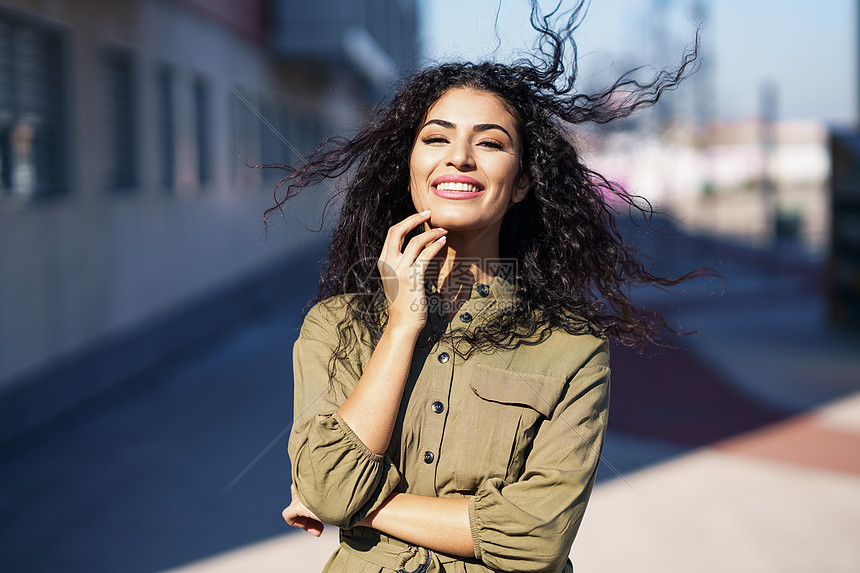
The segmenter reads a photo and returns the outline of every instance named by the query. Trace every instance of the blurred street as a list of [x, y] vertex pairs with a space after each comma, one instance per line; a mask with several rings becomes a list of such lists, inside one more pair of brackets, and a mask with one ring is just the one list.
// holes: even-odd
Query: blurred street
[[[860, 510], [860, 337], [831, 329], [826, 325], [818, 267], [787, 251], [765, 255], [714, 241], [673, 236], [671, 231], [642, 245], [664, 270], [713, 265], [726, 279], [699, 279], [682, 292], [648, 301], [667, 311], [681, 328], [698, 329], [698, 334], [669, 341], [678, 348], [647, 350], [644, 358], [633, 350], [615, 347], [610, 430], [597, 487], [573, 552], [577, 572], [636, 571], [857, 571], [860, 566]], [[12, 443], [2, 454], [0, 568], [4, 571], [156, 571], [179, 567], [184, 573], [231, 571], [318, 571], [337, 542], [336, 531], [327, 531], [322, 541], [285, 528], [279, 513], [289, 500], [289, 466], [285, 449], [291, 413], [291, 348], [300, 324], [302, 306], [313, 295], [315, 270], [304, 264], [278, 304], [143, 373], [120, 388]]]
[[4, 524], [0, 543], [0, 571], [15, 572], [141, 572], [161, 570], [284, 532], [280, 511], [289, 501], [290, 476], [284, 433], [292, 417], [292, 346], [298, 334], [304, 304], [315, 294], [316, 268], [297, 257], [295, 280], [285, 286], [281, 304], [254, 315], [234, 329], [216, 333], [203, 342], [140, 373], [136, 377], [39, 430], [5, 446], [0, 457], [0, 521]]

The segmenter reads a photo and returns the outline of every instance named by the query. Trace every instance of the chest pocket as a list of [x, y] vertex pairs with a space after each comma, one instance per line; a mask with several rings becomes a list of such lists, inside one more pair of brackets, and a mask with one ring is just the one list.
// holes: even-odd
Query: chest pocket
[[462, 466], [455, 471], [455, 480], [457, 488], [465, 492], [473, 492], [487, 477], [500, 477], [510, 482], [519, 478], [532, 441], [542, 421], [550, 417], [564, 390], [566, 379], [559, 376], [549, 376], [490, 366], [481, 364], [476, 366], [474, 374], [468, 383], [466, 405], [469, 421], [465, 430], [469, 435], [459, 436], [468, 446], [463, 449]]

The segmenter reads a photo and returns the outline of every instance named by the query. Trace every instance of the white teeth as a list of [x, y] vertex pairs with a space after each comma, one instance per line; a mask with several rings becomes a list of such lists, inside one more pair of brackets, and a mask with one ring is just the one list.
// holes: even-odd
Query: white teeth
[[454, 182], [443, 182], [436, 185], [436, 188], [440, 190], [450, 191], [473, 192], [477, 192], [480, 190], [477, 186], [470, 184], [466, 183]]

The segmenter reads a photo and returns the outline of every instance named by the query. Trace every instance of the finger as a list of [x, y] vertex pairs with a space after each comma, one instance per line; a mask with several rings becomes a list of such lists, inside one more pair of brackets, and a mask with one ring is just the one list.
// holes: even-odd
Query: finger
[[430, 261], [439, 254], [446, 244], [446, 236], [444, 235], [428, 245], [418, 256], [412, 266], [419, 277], [423, 280], [425, 273]]
[[309, 533], [317, 537], [321, 535], [324, 529], [324, 524], [320, 521], [308, 518], [306, 527], [304, 529]]
[[296, 526], [301, 518], [302, 517], [293, 512], [288, 506], [282, 513], [283, 518], [288, 525], [292, 526]]
[[293, 527], [300, 528], [309, 533], [317, 537], [321, 535], [324, 529], [324, 525], [321, 521], [305, 516], [296, 516], [291, 518], [286, 522]]
[[299, 510], [299, 507], [295, 503], [291, 503], [289, 506], [282, 511], [282, 515], [284, 520], [290, 525], [295, 526], [298, 520], [302, 518], [302, 514]]
[[420, 234], [410, 240], [405, 249], [401, 261], [401, 266], [408, 267], [412, 265], [425, 248], [441, 237], [447, 235], [447, 229], [439, 227]]
[[426, 210], [409, 216], [401, 221], [390, 227], [388, 232], [383, 250], [386, 254], [390, 253], [390, 250], [396, 248], [396, 252], [400, 253], [403, 247], [404, 239], [408, 233], [420, 224], [430, 219], [430, 211]]
[[282, 512], [282, 517], [289, 525], [296, 526], [299, 520], [303, 518], [303, 514], [300, 510], [300, 506], [293, 502], [286, 508]]
[[393, 266], [399, 262], [406, 235], [418, 226], [429, 219], [431, 211], [427, 210], [413, 215], [392, 226], [389, 230], [381, 252], [379, 258], [380, 264], [384, 261]]
[[321, 521], [316, 514], [303, 505], [297, 496], [291, 503], [291, 504], [282, 511], [282, 516], [289, 524], [292, 520], [294, 523], [297, 519], [308, 518], [321, 523]]

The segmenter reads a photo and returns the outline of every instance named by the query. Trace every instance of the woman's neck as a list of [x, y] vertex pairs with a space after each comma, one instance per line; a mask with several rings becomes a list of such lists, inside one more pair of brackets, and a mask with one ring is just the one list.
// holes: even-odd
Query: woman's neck
[[449, 310], [449, 317], [454, 317], [462, 305], [469, 298], [473, 283], [489, 283], [499, 259], [498, 236], [488, 232], [482, 237], [466, 237], [451, 231], [446, 240], [447, 245], [428, 269], [427, 278], [436, 285], [437, 290], [446, 302]]

